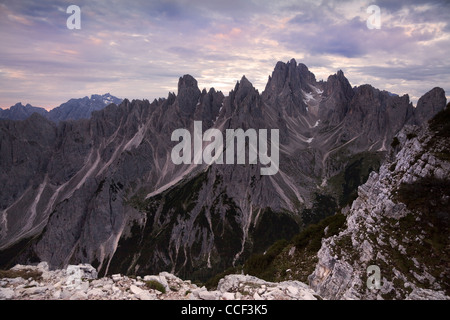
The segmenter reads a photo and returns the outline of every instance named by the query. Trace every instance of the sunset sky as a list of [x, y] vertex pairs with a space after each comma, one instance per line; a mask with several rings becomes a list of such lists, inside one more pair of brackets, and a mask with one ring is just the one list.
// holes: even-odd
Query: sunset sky
[[[108, 92], [120, 98], [153, 100], [177, 91], [178, 78], [188, 73], [196, 78], [201, 89], [213, 87], [227, 94], [244, 74], [261, 93], [277, 61], [287, 61], [293, 58], [307, 65], [320, 81], [342, 69], [353, 86], [369, 83], [378, 88], [402, 95], [408, 93], [414, 105], [420, 96], [436, 86], [442, 87], [450, 97], [450, 1], [327, 1], [265, 0], [241, 1], [235, 0], [119, 1], [74, 0], [66, 1], [44, 1], [0, 0], [0, 108], [7, 108], [19, 102], [50, 109], [70, 99]], [[69, 15], [66, 10], [70, 4], [81, 7], [81, 30], [69, 30], [66, 25]], [[366, 9], [373, 4], [380, 8], [381, 29], [369, 29], [366, 22], [370, 15]]]

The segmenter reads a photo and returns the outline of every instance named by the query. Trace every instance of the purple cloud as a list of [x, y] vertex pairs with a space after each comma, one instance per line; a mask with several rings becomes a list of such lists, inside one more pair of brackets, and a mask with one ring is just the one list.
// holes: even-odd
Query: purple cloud
[[[108, 92], [121, 97], [151, 99], [166, 96], [168, 91], [175, 91], [178, 77], [188, 72], [196, 77], [202, 87], [214, 86], [226, 94], [244, 74], [262, 90], [276, 62], [294, 58], [307, 64], [325, 77], [343, 68], [354, 84], [371, 83], [383, 89], [387, 86], [390, 91], [405, 91], [417, 97], [422, 87], [447, 86], [450, 80], [449, 42], [450, 5], [448, 1], [377, 1], [382, 13], [382, 27], [379, 31], [366, 29], [368, 1], [268, 1], [243, 1], [239, 0], [219, 1], [196, 0], [152, 1], [58, 1], [5, 0], [0, 3], [0, 41], [4, 44], [0, 49], [0, 107], [8, 107], [19, 101], [45, 107], [54, 107], [70, 98]], [[81, 7], [82, 29], [75, 31], [66, 29], [67, 14], [65, 10], [71, 3]], [[423, 78], [421, 88], [416, 82]]]

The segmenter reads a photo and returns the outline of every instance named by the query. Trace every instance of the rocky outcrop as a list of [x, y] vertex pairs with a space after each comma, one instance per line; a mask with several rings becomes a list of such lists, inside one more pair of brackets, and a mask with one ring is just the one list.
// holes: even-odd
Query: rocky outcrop
[[326, 98], [322, 100], [319, 110], [319, 116], [322, 122], [328, 122], [332, 125], [338, 125], [344, 118], [348, 112], [349, 104], [354, 94], [354, 92], [349, 82], [342, 71], [341, 69], [335, 74], [329, 76], [324, 86], [324, 91]]
[[187, 117], [191, 117], [195, 110], [198, 105], [199, 100], [201, 93], [197, 85], [197, 81], [193, 77], [189, 75], [185, 75], [179, 79], [178, 86], [178, 95], [177, 100], [179, 109], [182, 114]]
[[185, 281], [167, 272], [162, 272], [157, 275], [148, 275], [141, 277], [132, 278], [119, 274], [114, 274], [108, 277], [98, 278], [97, 273], [93, 267], [85, 264], [77, 265], [70, 265], [64, 270], [49, 270], [47, 262], [42, 262], [37, 265], [17, 265], [6, 271], [0, 271], [0, 300], [315, 300], [319, 298], [307, 285], [297, 281], [291, 281], [280, 283], [273, 283], [264, 281], [255, 277], [242, 275], [229, 275], [221, 279], [216, 290], [208, 290], [204, 287], [199, 287], [189, 281]]
[[[449, 235], [450, 176], [448, 120], [450, 106], [445, 111], [440, 113], [429, 123], [433, 129], [408, 126], [398, 134], [396, 148], [402, 148], [390, 162], [383, 165], [378, 172], [372, 172], [367, 182], [358, 188], [358, 196], [347, 213], [346, 228], [338, 234], [323, 240], [315, 270], [309, 277], [311, 287], [319, 294], [327, 299], [450, 299], [448, 259]], [[370, 289], [366, 283], [369, 276], [367, 269], [370, 265], [378, 266], [381, 272], [380, 287]]]

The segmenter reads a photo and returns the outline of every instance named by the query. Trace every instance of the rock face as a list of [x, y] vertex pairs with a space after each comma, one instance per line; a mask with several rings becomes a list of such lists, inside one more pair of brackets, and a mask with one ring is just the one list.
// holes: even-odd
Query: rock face
[[109, 277], [98, 278], [95, 269], [89, 265], [70, 265], [64, 270], [49, 270], [47, 262], [42, 262], [35, 266], [17, 265], [7, 271], [0, 274], [0, 300], [281, 300], [315, 300], [319, 297], [306, 285], [297, 281], [278, 283], [267, 282], [254, 277], [241, 275], [229, 275], [220, 280], [217, 290], [208, 290], [204, 287], [199, 287], [189, 281], [185, 281], [167, 272], [162, 272], [156, 275], [132, 278], [119, 274], [114, 274]]
[[[309, 277], [311, 287], [320, 295], [328, 299], [450, 299], [449, 267], [449, 248], [450, 204], [450, 164], [449, 160], [450, 132], [449, 124], [450, 106], [446, 110], [436, 115], [425, 129], [407, 125], [397, 136], [400, 151], [388, 162], [381, 167], [378, 173], [372, 172], [367, 182], [358, 188], [358, 197], [353, 203], [347, 215], [346, 228], [339, 234], [323, 240], [315, 270]], [[369, 277], [367, 269], [371, 264], [380, 267], [381, 281], [379, 288], [369, 289], [366, 283]]]
[[[418, 121], [408, 96], [398, 97], [368, 86], [352, 88], [342, 72], [330, 76], [326, 82], [318, 82], [306, 66], [291, 59], [288, 63], [278, 62], [264, 92], [260, 94], [244, 76], [227, 96], [213, 89], [200, 91], [194, 78], [188, 75], [179, 78], [178, 93], [170, 93], [166, 99], [124, 101], [93, 112], [91, 118], [75, 121], [61, 121], [57, 124], [35, 114], [23, 122], [0, 121], [0, 183], [9, 187], [0, 193], [0, 265], [4, 267], [47, 260], [51, 268], [64, 268], [70, 264], [91, 263], [101, 275], [117, 273], [139, 275], [156, 274], [165, 269], [183, 278], [204, 280], [229, 267], [241, 263], [253, 252], [262, 252], [277, 239], [293, 237], [305, 225], [316, 222], [350, 201], [357, 187], [367, 179], [368, 172], [378, 168], [395, 135], [405, 124]], [[171, 159], [171, 150], [179, 142], [171, 141], [172, 132], [183, 127], [193, 133], [195, 121], [202, 121], [203, 132], [212, 127], [223, 132], [227, 129], [280, 129], [279, 172], [272, 176], [260, 175], [261, 164], [187, 164], [175, 165]], [[431, 93], [422, 99], [423, 121], [446, 106]]]
[[430, 114], [435, 114], [441, 110], [439, 106], [445, 105], [446, 101], [445, 92], [440, 88], [436, 87], [428, 92], [418, 100], [417, 107], [415, 110], [415, 117], [416, 123], [422, 123], [430, 118]]

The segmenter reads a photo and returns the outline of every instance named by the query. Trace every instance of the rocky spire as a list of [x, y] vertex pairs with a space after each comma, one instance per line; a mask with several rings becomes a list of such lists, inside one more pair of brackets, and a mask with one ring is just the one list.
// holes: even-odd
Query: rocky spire
[[178, 84], [178, 105], [181, 111], [186, 114], [191, 115], [194, 113], [196, 106], [200, 97], [201, 93], [200, 89], [198, 87], [197, 81], [190, 75], [185, 75], [182, 77], [180, 77]]
[[263, 95], [269, 97], [274, 95], [279, 94], [285, 90], [294, 91], [302, 89], [311, 90], [307, 86], [308, 84], [312, 84], [316, 82], [315, 76], [309, 70], [306, 65], [300, 63], [297, 65], [296, 59], [292, 59], [286, 63], [281, 62], [281, 61], [276, 64], [275, 68], [266, 85]]
[[430, 119], [438, 112], [444, 109], [446, 103], [446, 99], [445, 92], [442, 88], [436, 87], [422, 96], [418, 101], [417, 106], [415, 110], [415, 123], [420, 124]]
[[324, 86], [324, 93], [327, 97], [320, 106], [319, 111], [319, 117], [323, 121], [327, 121], [331, 124], [336, 124], [340, 123], [347, 113], [348, 105], [354, 94], [351, 85], [341, 69], [335, 74], [329, 76]]

